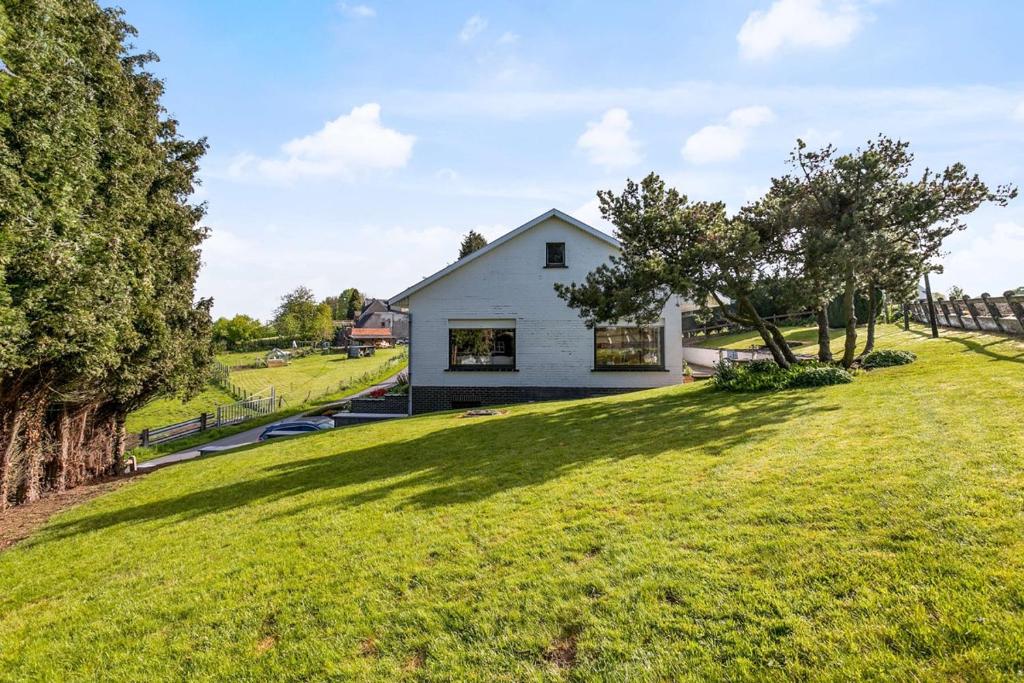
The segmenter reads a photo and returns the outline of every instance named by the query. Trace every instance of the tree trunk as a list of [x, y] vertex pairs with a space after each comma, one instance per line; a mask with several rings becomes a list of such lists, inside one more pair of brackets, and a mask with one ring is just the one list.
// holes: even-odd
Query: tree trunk
[[827, 306], [823, 306], [817, 310], [816, 314], [818, 333], [818, 358], [820, 362], [827, 363], [831, 363], [833, 359], [832, 353], [830, 347], [830, 332]]
[[857, 322], [855, 306], [856, 280], [853, 271], [849, 269], [846, 279], [843, 298], [843, 307], [846, 317], [844, 354], [842, 360], [843, 368], [850, 368], [855, 360], [857, 337]]
[[751, 323], [759, 333], [766, 346], [772, 355], [775, 362], [783, 369], [788, 369], [791, 365], [777, 343], [763, 320], [746, 297], [738, 297], [737, 302], [741, 309], [746, 311]]
[[787, 361], [791, 364], [799, 362], [789, 345], [784, 336], [776, 325], [770, 322], [765, 321], [765, 325], [771, 334], [775, 342], [779, 347]]
[[873, 351], [875, 342], [875, 331], [877, 315], [877, 304], [876, 289], [873, 287], [869, 287], [867, 331], [865, 347], [861, 355], [866, 355]]
[[22, 412], [16, 408], [10, 414], [7, 428], [4, 432], [3, 448], [0, 452], [0, 510], [5, 510], [11, 500], [11, 486], [13, 478], [13, 469], [14, 457], [17, 452], [18, 440], [22, 419]]
[[21, 452], [24, 466], [22, 480], [19, 487], [24, 492], [18, 497], [25, 502], [33, 502], [39, 499], [42, 493], [44, 484], [44, 477], [45, 421], [47, 404], [43, 396], [31, 395], [24, 403], [25, 426]]

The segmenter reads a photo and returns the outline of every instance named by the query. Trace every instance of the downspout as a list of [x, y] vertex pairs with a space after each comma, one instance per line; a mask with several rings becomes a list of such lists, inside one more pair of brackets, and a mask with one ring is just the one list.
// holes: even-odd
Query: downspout
[[413, 362], [413, 317], [410, 305], [408, 314], [409, 330], [407, 343], [408, 351], [408, 364], [407, 368], [408, 388], [407, 411], [407, 415], [412, 416], [413, 396], [413, 376], [412, 372]]

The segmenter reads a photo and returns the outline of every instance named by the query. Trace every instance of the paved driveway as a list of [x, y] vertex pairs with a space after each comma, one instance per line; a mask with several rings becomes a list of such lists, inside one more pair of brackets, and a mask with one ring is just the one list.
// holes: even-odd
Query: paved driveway
[[[233, 447], [257, 443], [259, 434], [270, 426], [284, 422], [298, 419], [301, 415], [294, 415], [271, 423], [263, 424], [257, 427], [212, 441], [199, 446], [150, 460], [139, 464], [137, 468], [139, 472], [148, 472], [169, 465], [192, 459], [201, 456], [199, 448], [222, 447]], [[340, 404], [350, 399], [367, 395], [376, 390], [389, 388], [397, 384], [397, 376], [406, 370], [404, 369], [380, 383], [361, 391], [338, 400], [317, 407], [309, 412], [318, 412], [327, 407]]]

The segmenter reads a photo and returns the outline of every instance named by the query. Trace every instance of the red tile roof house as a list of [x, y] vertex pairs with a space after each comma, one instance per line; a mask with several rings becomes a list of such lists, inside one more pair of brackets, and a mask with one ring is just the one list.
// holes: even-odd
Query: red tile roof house
[[410, 315], [409, 408], [411, 413], [467, 408], [481, 405], [585, 397], [682, 383], [681, 302], [677, 296], [668, 297], [660, 319], [643, 327], [629, 321], [607, 321], [590, 330], [577, 312], [556, 295], [554, 283], [581, 282], [588, 273], [621, 252], [618, 240], [554, 208], [389, 299], [392, 306], [408, 307]]
[[395, 339], [390, 328], [352, 328], [349, 334], [353, 343], [360, 344], [371, 344], [380, 347], [391, 347], [394, 343]]

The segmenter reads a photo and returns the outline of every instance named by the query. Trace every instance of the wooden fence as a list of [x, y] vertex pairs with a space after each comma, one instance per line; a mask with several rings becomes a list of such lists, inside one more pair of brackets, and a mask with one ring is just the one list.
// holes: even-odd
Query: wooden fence
[[[979, 298], [972, 299], [966, 296], [959, 300], [938, 300], [934, 301], [935, 311], [935, 322], [940, 326], [970, 330], [991, 331], [1020, 336], [1024, 336], [1024, 295], [1006, 291], [1002, 297], [993, 297], [986, 293]], [[924, 324], [930, 324], [931, 318], [926, 301], [916, 301], [905, 305], [905, 311], [910, 318]]]
[[202, 414], [194, 418], [170, 425], [144, 430], [140, 433], [127, 435], [126, 447], [147, 446], [156, 445], [202, 432], [208, 429], [240, 423], [254, 417], [271, 414], [280, 408], [284, 399], [278, 399], [273, 388], [269, 397], [253, 397], [230, 404], [217, 406], [215, 412]]

